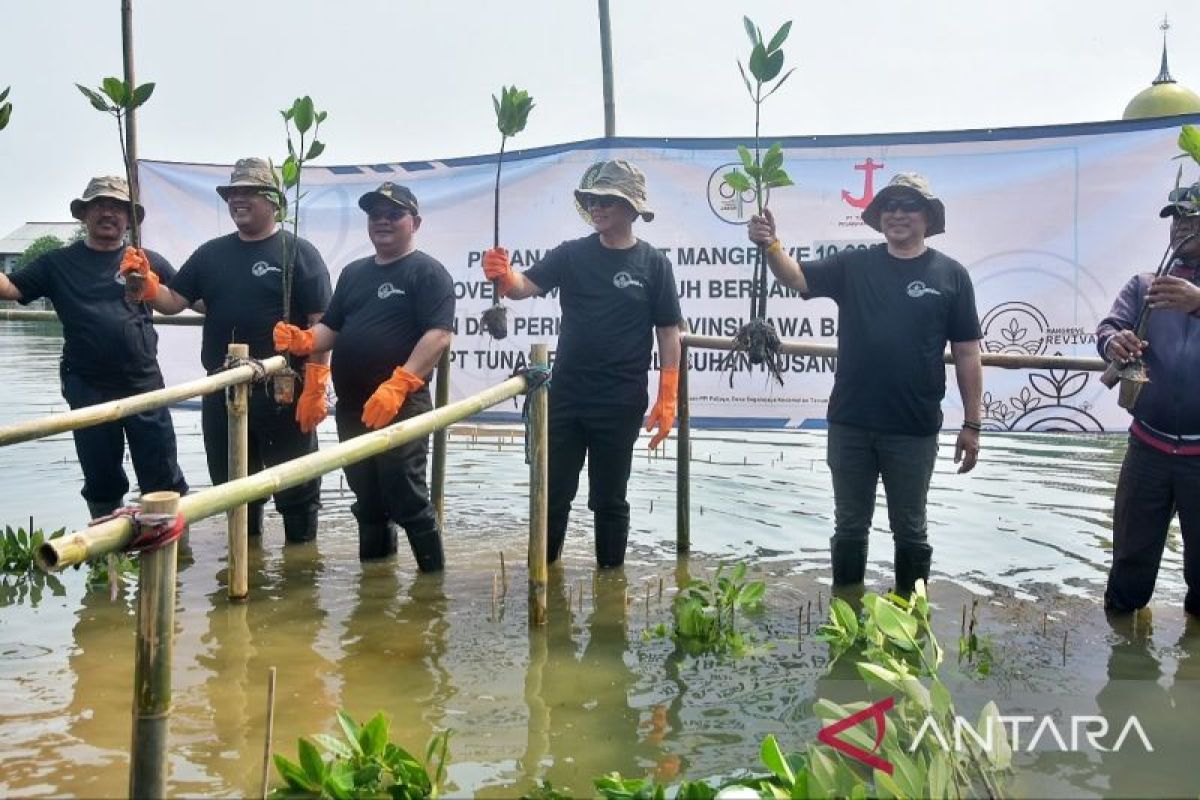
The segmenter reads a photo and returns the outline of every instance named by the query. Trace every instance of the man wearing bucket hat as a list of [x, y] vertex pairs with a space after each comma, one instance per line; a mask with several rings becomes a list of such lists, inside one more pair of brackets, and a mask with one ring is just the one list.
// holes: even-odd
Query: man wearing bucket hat
[[[1144, 361], [1149, 377], [1133, 404], [1129, 439], [1115, 494], [1113, 520], [1113, 556], [1104, 599], [1106, 609], [1117, 613], [1134, 611], [1148, 604], [1152, 595], [1172, 518], [1177, 512], [1183, 538], [1184, 577], [1188, 588], [1183, 605], [1188, 614], [1200, 617], [1200, 187], [1199, 183], [1172, 191], [1159, 216], [1170, 219], [1169, 241], [1172, 251], [1163, 274], [1142, 273], [1128, 280], [1096, 330], [1098, 351], [1107, 360], [1123, 363], [1138, 357]], [[1135, 332], [1144, 305], [1150, 309], [1143, 341]]]
[[964, 266], [924, 244], [927, 238], [945, 231], [945, 208], [921, 175], [901, 172], [873, 198], [861, 215], [868, 226], [884, 234], [886, 242], [863, 249], [845, 249], [827, 258], [800, 264], [785, 250], [776, 235], [775, 219], [769, 210], [750, 220], [749, 239], [766, 248], [769, 267], [780, 282], [801, 292], [804, 298], [831, 297], [839, 307], [838, 362], [828, 408], [827, 458], [833, 481], [836, 529], [830, 543], [834, 588], [853, 591], [864, 582], [870, 529], [878, 481], [883, 480], [894, 543], [895, 589], [910, 594], [917, 579], [928, 580], [932, 553], [927, 534], [926, 501], [937, 450], [945, 389], [944, 348], [949, 341], [965, 414], [953, 457], [961, 474], [974, 468], [978, 456], [982, 406], [981, 332], [970, 278]]
[[634, 235], [632, 225], [640, 217], [648, 223], [655, 217], [647, 202], [644, 174], [625, 160], [609, 160], [589, 168], [574, 198], [588, 212], [595, 234], [561, 244], [525, 273], [514, 273], [504, 248], [489, 249], [483, 258], [484, 271], [506, 297], [518, 300], [559, 288], [562, 320], [550, 389], [548, 533], [548, 560], [558, 560], [565, 538], [570, 509], [586, 456], [589, 474], [589, 507], [594, 514], [596, 562], [603, 568], [623, 565], [629, 530], [629, 506], [626, 496], [633, 450], [648, 402], [646, 375], [651, 365], [652, 343], [657, 339], [660, 367], [658, 399], [650, 414], [647, 430], [657, 429], [649, 444], [654, 448], [667, 437], [674, 422], [677, 397], [681, 312], [672, 265], [657, 249]]
[[[343, 441], [432, 410], [427, 382], [436, 364], [450, 344], [455, 320], [454, 284], [443, 264], [416, 248], [415, 235], [422, 223], [417, 199], [407, 187], [387, 182], [359, 198], [375, 254], [348, 264], [341, 273], [333, 297], [322, 320], [307, 330], [281, 321], [273, 329], [276, 349], [298, 355], [332, 352], [332, 377], [338, 400], [335, 413], [339, 438]], [[420, 572], [441, 571], [444, 560], [439, 524], [426, 485], [427, 436], [344, 468], [347, 481], [356, 497], [352, 510], [358, 522], [360, 559], [388, 557], [397, 551], [396, 524], [404, 529]], [[325, 414], [323, 403], [314, 413]]]
[[[156, 282], [169, 283], [176, 272], [159, 253], [125, 248], [125, 234], [133, 213], [141, 221], [146, 213], [141, 205], [133, 206], [124, 177], [93, 177], [81, 197], [71, 201], [70, 212], [87, 229], [85, 239], [45, 254], [8, 278], [0, 274], [0, 298], [26, 304], [44, 296], [50, 299], [63, 325], [64, 344], [60, 368], [62, 393], [72, 409], [110, 401], [164, 387], [157, 359], [157, 335], [145, 304], [128, 301], [119, 268], [123, 260], [137, 259]], [[103, 517], [121, 505], [129, 485], [122, 464], [126, 440], [141, 493], [166, 489], [183, 493], [189, 489], [176, 461], [176, 441], [169, 410], [160, 408], [72, 432], [84, 480], [83, 495], [92, 518]]]
[[[171, 315], [200, 302], [205, 312], [200, 361], [210, 374], [224, 368], [228, 342], [248, 342], [251, 358], [261, 359], [273, 355], [272, 327], [283, 315], [284, 247], [295, 252], [289, 321], [306, 328], [321, 318], [331, 294], [330, 273], [314, 245], [280, 228], [278, 222], [287, 203], [268, 161], [249, 157], [236, 162], [228, 183], [215, 188], [228, 207], [236, 232], [203, 243], [184, 264], [172, 284], [148, 296], [155, 309]], [[276, 403], [262, 383], [254, 384], [249, 397], [249, 469], [251, 473], [317, 451], [315, 424], [303, 425], [300, 417], [319, 402], [323, 407], [328, 375], [328, 355], [313, 356], [304, 367], [305, 385], [296, 409]], [[311, 542], [317, 534], [320, 478], [275, 493], [275, 505], [282, 518], [287, 543]], [[202, 401], [202, 425], [210, 478], [215, 485], [228, 481], [227, 413], [222, 393], [206, 395]], [[261, 535], [264, 503], [260, 501], [249, 505], [249, 531], [251, 536]]]

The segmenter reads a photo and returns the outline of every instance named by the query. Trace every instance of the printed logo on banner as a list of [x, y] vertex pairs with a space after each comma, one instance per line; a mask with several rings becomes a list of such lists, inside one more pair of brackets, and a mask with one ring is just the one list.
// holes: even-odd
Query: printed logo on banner
[[272, 265], [265, 261], [258, 261], [252, 265], [251, 272], [255, 277], [262, 277], [266, 275], [270, 272], [283, 272], [280, 268]]
[[645, 284], [632, 276], [626, 271], [620, 271], [613, 277], [613, 285], [619, 289], [625, 289], [631, 286], [645, 288]]
[[[736, 225], [748, 225], [749, 217], [756, 211], [755, 192], [752, 188], [744, 192], [737, 192], [724, 180], [724, 175], [735, 168], [741, 168], [741, 162], [728, 162], [715, 169], [708, 180], [707, 194], [710, 207], [715, 215], [724, 222]], [[769, 199], [770, 192], [768, 188], [765, 193], [764, 206]]]
[[841, 196], [844, 202], [857, 209], [865, 209], [875, 196], [874, 185], [874, 172], [884, 167], [884, 163], [876, 163], [872, 158], [868, 157], [863, 162], [855, 164], [853, 168], [864, 172], [864, 182], [861, 195], [855, 196], [845, 189], [841, 190]]
[[396, 287], [390, 282], [386, 282], [379, 286], [377, 292], [377, 297], [380, 299], [385, 299], [391, 296], [396, 295], [405, 296], [406, 292], [402, 289]]

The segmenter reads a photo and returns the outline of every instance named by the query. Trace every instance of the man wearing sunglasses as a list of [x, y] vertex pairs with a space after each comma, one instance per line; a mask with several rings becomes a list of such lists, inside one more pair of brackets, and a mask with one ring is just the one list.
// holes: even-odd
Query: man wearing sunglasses
[[633, 451], [648, 403], [647, 382], [653, 343], [657, 340], [660, 362], [658, 398], [645, 429], [658, 429], [649, 444], [653, 449], [668, 436], [674, 421], [677, 394], [681, 313], [671, 264], [657, 249], [634, 235], [632, 223], [640, 217], [649, 223], [655, 216], [646, 199], [645, 177], [638, 168], [624, 160], [612, 160], [590, 167], [574, 197], [581, 208], [586, 209], [595, 234], [561, 244], [523, 274], [514, 272], [503, 247], [486, 251], [483, 263], [485, 275], [495, 281], [504, 296], [518, 300], [559, 288], [562, 320], [549, 396], [548, 561], [560, 559], [570, 511], [586, 456], [589, 474], [588, 507], [593, 511], [596, 561], [603, 568], [623, 565], [629, 530], [629, 506], [626, 496]]
[[[1113, 521], [1113, 556], [1104, 599], [1107, 610], [1119, 613], [1137, 611], [1151, 599], [1172, 518], [1178, 513], [1183, 541], [1184, 578], [1188, 588], [1184, 602], [1185, 612], [1200, 618], [1200, 183], [1172, 191], [1159, 216], [1172, 219], [1169, 234], [1173, 255], [1164, 275], [1137, 274], [1123, 286], [1109, 313], [1097, 327], [1097, 348], [1106, 360], [1122, 363], [1139, 357], [1144, 361], [1150, 381], [1142, 387], [1133, 408], [1129, 439], [1115, 494]], [[1142, 307], [1148, 304], [1150, 311], [1144, 341], [1135, 332]]]
[[964, 266], [924, 244], [927, 237], [945, 231], [945, 209], [921, 175], [901, 172], [862, 211], [862, 220], [885, 236], [885, 242], [865, 249], [847, 249], [825, 259], [799, 264], [777, 239], [774, 217], [769, 210], [750, 220], [749, 238], [766, 249], [769, 267], [780, 282], [801, 292], [804, 298], [831, 297], [839, 306], [838, 363], [828, 409], [827, 459], [833, 480], [836, 528], [830, 544], [834, 588], [853, 592], [864, 583], [870, 529], [878, 481], [883, 478], [894, 545], [895, 590], [904, 595], [912, 592], [916, 579], [928, 580], [932, 553], [927, 534], [926, 501], [937, 452], [945, 387], [944, 348], [949, 341], [965, 414], [957, 439], [954, 458], [961, 474], [974, 468], [978, 456], [982, 406], [981, 332], [970, 278]]
[[[175, 314], [195, 304], [205, 311], [200, 360], [210, 375], [224, 368], [228, 342], [247, 342], [251, 358], [262, 359], [273, 355], [272, 327], [283, 315], [283, 259], [286, 239], [295, 253], [289, 320], [298, 325], [311, 325], [320, 319], [331, 296], [330, 273], [314, 245], [280, 228], [279, 219], [287, 205], [267, 160], [247, 157], [236, 162], [228, 183], [215, 188], [226, 204], [236, 232], [205, 242], [188, 258], [169, 287], [148, 280], [144, 299], [162, 313]], [[251, 386], [249, 409], [249, 473], [317, 451], [315, 428], [302, 426], [291, 406], [278, 406], [262, 382]], [[282, 517], [286, 543], [311, 542], [317, 535], [320, 477], [274, 494], [275, 505]], [[210, 478], [214, 485], [228, 481], [228, 431], [224, 392], [208, 394], [202, 399], [202, 429]], [[320, 354], [305, 364], [305, 387], [298, 406], [303, 406], [306, 397], [324, 396], [328, 357]], [[248, 531], [251, 536], [262, 535], [264, 500], [248, 506]]]
[[[387, 181], [359, 198], [359, 206], [367, 215], [367, 231], [376, 253], [346, 265], [323, 319], [308, 330], [281, 321], [274, 327], [275, 348], [298, 356], [332, 351], [332, 378], [337, 397], [335, 417], [341, 442], [433, 409], [427, 382], [443, 352], [450, 346], [454, 324], [455, 302], [452, 278], [440, 262], [416, 248], [415, 235], [421, 225], [417, 197], [406, 187]], [[352, 511], [358, 523], [360, 560], [386, 558], [397, 552], [397, 525], [404, 529], [420, 572], [441, 571], [444, 561], [440, 530], [426, 484], [427, 436], [344, 468], [345, 476], [356, 498]], [[315, 426], [326, 414], [324, 395], [318, 404], [301, 409], [303, 424]]]

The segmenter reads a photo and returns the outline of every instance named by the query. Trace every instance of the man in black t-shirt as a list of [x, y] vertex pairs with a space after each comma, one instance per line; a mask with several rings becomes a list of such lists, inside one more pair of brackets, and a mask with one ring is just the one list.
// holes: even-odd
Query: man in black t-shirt
[[645, 178], [639, 169], [623, 160], [613, 160], [589, 169], [575, 199], [589, 212], [596, 234], [561, 244], [523, 274], [514, 273], [504, 248], [489, 249], [484, 258], [484, 272], [507, 298], [521, 299], [559, 288], [562, 320], [549, 395], [548, 561], [555, 562], [561, 554], [571, 505], [586, 456], [589, 475], [589, 507], [594, 513], [596, 559], [600, 567], [617, 567], [624, 562], [630, 519], [626, 496], [634, 445], [648, 402], [646, 375], [650, 367], [653, 341], [657, 338], [660, 360], [659, 394], [646, 429], [659, 428], [649, 445], [654, 448], [668, 435], [674, 421], [677, 395], [681, 313], [671, 264], [661, 252], [633, 235], [632, 224], [640, 216], [648, 222], [654, 217], [646, 202]]
[[945, 208], [920, 175], [901, 172], [875, 196], [861, 215], [865, 223], [884, 234], [887, 243], [863, 249], [847, 249], [827, 258], [801, 265], [785, 251], [775, 234], [775, 221], [769, 209], [750, 220], [750, 240], [765, 247], [772, 272], [780, 282], [803, 293], [804, 298], [831, 297], [839, 306], [838, 365], [828, 407], [828, 461], [834, 486], [835, 526], [831, 547], [834, 586], [842, 590], [864, 583], [868, 538], [879, 477], [883, 478], [894, 541], [896, 592], [910, 594], [917, 579], [928, 580], [932, 551], [927, 535], [926, 502], [937, 450], [945, 387], [944, 348], [949, 341], [965, 415], [953, 458], [962, 474], [976, 466], [981, 426], [982, 373], [979, 342], [981, 334], [970, 277], [962, 265], [925, 245], [925, 238], [945, 230]]
[[[280, 228], [277, 221], [287, 203], [275, 181], [269, 163], [256, 157], [237, 161], [228, 184], [215, 189], [226, 202], [237, 232], [204, 242], [183, 265], [171, 285], [157, 290], [150, 302], [160, 312], [173, 314], [200, 303], [205, 313], [200, 361], [210, 374], [223, 368], [229, 342], [248, 342], [251, 358], [262, 359], [273, 355], [272, 327], [283, 315], [283, 270], [286, 249], [294, 253], [289, 322], [306, 327], [319, 320], [331, 297], [329, 272], [316, 247]], [[305, 368], [305, 386], [297, 410], [276, 403], [261, 382], [251, 387], [249, 415], [249, 473], [317, 451], [315, 424], [305, 426], [298, 417], [300, 408], [311, 404], [314, 396], [325, 397], [328, 357], [323, 355], [311, 358]], [[288, 543], [308, 542], [316, 537], [321, 479], [316, 479], [275, 493], [275, 504], [283, 519], [285, 538]], [[210, 476], [214, 485], [228, 481], [227, 413], [223, 393], [212, 393], [202, 399], [202, 426]], [[264, 501], [249, 504], [249, 534], [261, 535]]]
[[[296, 355], [332, 352], [332, 379], [337, 396], [336, 417], [339, 439], [343, 441], [432, 410], [427, 380], [451, 341], [455, 308], [453, 281], [440, 262], [416, 248], [415, 235], [422, 221], [417, 200], [408, 188], [388, 182], [360, 197], [359, 205], [368, 215], [368, 234], [377, 253], [345, 266], [324, 318], [307, 330], [282, 321], [274, 329], [275, 348]], [[358, 523], [360, 559], [387, 558], [397, 551], [397, 538], [392, 524], [403, 526], [420, 572], [441, 571], [444, 561], [439, 524], [426, 485], [427, 436], [343, 468], [357, 501], [351, 507]], [[323, 401], [305, 412], [319, 418], [326, 414]]]
[[[144, 218], [143, 206], [133, 207], [125, 179], [114, 177], [92, 178], [82, 196], [69, 204], [72, 215], [86, 226], [85, 239], [43, 255], [9, 278], [0, 273], [0, 298], [27, 304], [43, 296], [50, 299], [63, 325], [64, 342], [60, 371], [63, 396], [73, 409], [118, 399], [164, 387], [157, 360], [157, 335], [145, 304], [126, 300], [124, 280], [118, 271], [124, 256], [145, 261], [145, 268], [163, 283], [171, 281], [176, 272], [163, 257], [152, 251], [126, 250], [124, 238], [132, 213]], [[72, 432], [85, 483], [82, 492], [92, 518], [103, 517], [119, 507], [129, 486], [122, 464], [126, 439], [141, 493], [169, 490], [185, 493], [189, 489], [176, 461], [176, 441], [169, 410], [160, 408]]]

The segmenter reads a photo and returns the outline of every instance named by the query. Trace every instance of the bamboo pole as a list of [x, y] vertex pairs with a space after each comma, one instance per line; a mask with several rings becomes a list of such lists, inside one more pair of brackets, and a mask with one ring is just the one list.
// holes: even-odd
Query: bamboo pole
[[[233, 385], [248, 382], [257, 376], [253, 367], [241, 366], [188, 382], [66, 412], [7, 426], [0, 427], [0, 447], [113, 421], [145, 411], [170, 405], [186, 399], [221, 390]], [[268, 375], [286, 368], [284, 356], [274, 356], [263, 361], [262, 366]]]
[[[445, 492], [445, 476], [447, 448], [447, 433], [445, 428], [439, 428], [433, 435], [432, 466], [430, 497], [438, 522], [439, 529], [445, 536], [444, 504]], [[436, 369], [435, 408], [444, 407], [449, 401], [450, 363], [449, 350], [443, 352]]]
[[[548, 507], [547, 503], [548, 471], [548, 400], [546, 391], [542, 389], [531, 394], [527, 401], [530, 405], [529, 423], [526, 435], [529, 437], [530, 473], [529, 606], [531, 624], [537, 626], [545, 625], [547, 621], [547, 529]], [[548, 344], [534, 344], [531, 351], [530, 366], [548, 368]]]
[[[419, 438], [427, 437], [432, 431], [460, 421], [524, 392], [527, 381], [523, 376], [516, 376], [462, 400], [279, 465], [201, 492], [187, 495], [180, 500], [179, 509], [189, 523], [222, 513], [234, 506], [265, 498], [282, 490], [305, 482], [338, 468], [360, 461]], [[46, 542], [37, 552], [38, 566], [46, 571], [57, 571], [125, 547], [132, 535], [132, 526], [127, 518], [118, 518]]]
[[615, 109], [610, 17], [609, 0], [598, 0], [598, 10], [600, 30], [602, 82], [605, 132], [605, 137], [612, 137], [616, 135]]
[[[171, 701], [171, 668], [173, 645], [177, 542], [172, 542], [157, 549], [145, 552], [140, 556], [136, 616], [137, 634], [135, 650], [133, 735], [131, 754], [129, 796], [133, 798], [161, 798], [166, 796], [167, 738]], [[143, 511], [153, 514], [176, 514], [180, 497], [176, 492], [152, 492], [142, 496]]]
[[[250, 385], [246, 383], [241, 383], [226, 389], [228, 479], [232, 481], [248, 476], [249, 404]], [[230, 600], [245, 600], [248, 595], [248, 506], [243, 504], [230, 508], [227, 512], [227, 528], [229, 553], [228, 596]], [[242, 343], [229, 343], [227, 352], [229, 360], [249, 358], [249, 345]]]
[[687, 553], [690, 549], [690, 410], [688, 376], [688, 344], [681, 344], [677, 405], [678, 429], [677, 454], [677, 485], [676, 514], [677, 536], [676, 541], [677, 553]]
[[[133, 205], [139, 203], [140, 197], [137, 156], [138, 150], [138, 142], [136, 118], [136, 109], [131, 106], [124, 113], [125, 139], [125, 153], [128, 188]], [[136, 89], [134, 62], [134, 45], [132, 0], [121, 0], [121, 24], [123, 51], [123, 78], [131, 93]], [[130, 216], [130, 224], [131, 244], [136, 248], [142, 247], [140, 224], [135, 210]]]
[[[0, 309], [0, 321], [31, 322], [59, 322], [60, 320], [56, 312], [24, 309]], [[189, 312], [173, 315], [154, 314], [151, 321], [156, 325], [183, 326], [203, 326], [205, 316]]]
[[[1041, 356], [994, 353], [981, 353], [982, 366], [1012, 369], [1052, 369], [1102, 372], [1108, 364], [1100, 358], [1086, 358], [1062, 356]], [[791, 355], [802, 355], [824, 357], [837, 357], [837, 346], [828, 344], [803, 343], [793, 340], [783, 340], [779, 352]], [[728, 351], [732, 349], [732, 340], [728, 338], [683, 334], [683, 344], [696, 348]], [[951, 354], [946, 352], [943, 360], [947, 363], [954, 363]]]

